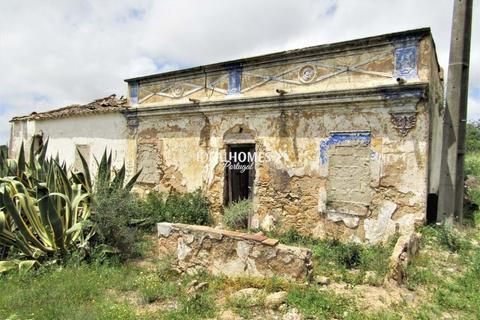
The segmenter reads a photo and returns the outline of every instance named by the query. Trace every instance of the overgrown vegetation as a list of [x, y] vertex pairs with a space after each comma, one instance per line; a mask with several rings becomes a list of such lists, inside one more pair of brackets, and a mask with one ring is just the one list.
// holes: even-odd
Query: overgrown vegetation
[[232, 229], [247, 229], [249, 225], [249, 221], [253, 213], [253, 206], [252, 201], [248, 199], [244, 199], [234, 203], [229, 206], [225, 208], [223, 220], [226, 226]]
[[210, 204], [207, 198], [202, 193], [200, 189], [189, 193], [180, 193], [173, 191], [168, 194], [155, 192], [151, 192], [147, 195], [142, 203], [140, 209], [143, 215], [144, 222], [143, 225], [151, 225], [158, 222], [165, 222], [192, 224], [203, 225], [208, 225], [212, 223], [212, 219], [209, 210]]
[[[80, 155], [83, 165], [83, 172], [69, 172], [65, 164], [56, 159], [46, 157], [48, 142], [36, 152], [32, 143], [27, 161], [25, 154], [24, 145], [21, 146], [17, 160], [6, 159], [4, 154], [0, 154], [0, 244], [8, 249], [2, 249], [4, 261], [0, 261], [2, 271], [14, 268], [24, 268], [50, 260], [58, 259], [62, 260], [74, 251], [84, 256], [89, 253], [91, 239], [95, 239], [106, 248], [108, 246], [107, 237], [102, 236], [101, 224], [96, 214], [91, 218], [91, 207], [96, 205], [96, 201], [108, 199], [111, 194], [122, 190], [127, 193], [134, 184], [138, 174], [125, 184], [125, 165], [117, 172], [113, 172], [111, 164], [111, 156], [105, 151], [99, 165], [97, 175], [92, 177], [85, 159]], [[91, 184], [95, 178], [96, 185]], [[127, 247], [115, 248], [122, 250]], [[92, 223], [92, 218], [97, 224]]]
[[467, 229], [461, 232], [439, 226], [435, 227], [428, 226], [421, 229], [422, 237], [422, 249], [419, 254], [407, 268], [407, 285], [412, 290], [426, 289], [431, 299], [420, 307], [419, 314], [424, 319], [431, 319], [443, 316], [446, 313], [455, 315], [455, 318], [470, 319], [478, 319], [480, 315], [480, 249], [479, 245], [480, 237], [479, 229]]
[[464, 214], [465, 222], [472, 225], [480, 225], [480, 209], [479, 211], [480, 203], [480, 121], [467, 124], [467, 137], [466, 142], [467, 152], [465, 160], [466, 196], [466, 200], [464, 203]]
[[[0, 244], [7, 246], [9, 250], [9, 255], [19, 259], [26, 258], [42, 261], [54, 257], [63, 257], [71, 250], [83, 248], [93, 232], [89, 227], [88, 220], [90, 213], [90, 201], [89, 194], [84, 191], [81, 185], [77, 184], [67, 177], [67, 169], [56, 159], [48, 159], [45, 157], [47, 145], [35, 155], [32, 145], [28, 162], [26, 162], [24, 148], [22, 144], [17, 161], [2, 159], [0, 171], [3, 175], [0, 179]], [[13, 266], [12, 261], [7, 262], [0, 262], [3, 266]]]
[[97, 248], [94, 252], [102, 258], [106, 255], [117, 253], [123, 258], [133, 257], [137, 254], [136, 245], [141, 238], [140, 230], [131, 222], [138, 216], [139, 208], [135, 196], [124, 190], [117, 190], [106, 192], [97, 192], [94, 197], [95, 200], [92, 206], [92, 215], [91, 220], [96, 232], [92, 240], [92, 247]]
[[340, 241], [335, 239], [315, 240], [301, 235], [294, 229], [290, 229], [282, 234], [277, 234], [271, 233], [270, 236], [276, 237], [285, 244], [305, 246], [311, 249], [313, 253], [314, 265], [314, 271], [316, 275], [327, 276], [333, 279], [355, 285], [363, 283], [367, 283], [373, 285], [381, 285], [388, 270], [388, 260], [390, 256], [397, 239], [397, 237], [393, 237], [388, 244], [364, 245], [351, 242]]
[[480, 120], [475, 121], [467, 123], [466, 140], [466, 146], [467, 152], [472, 153], [480, 153]]
[[[107, 319], [217, 319], [226, 309], [246, 319], [267, 319], [280, 318], [294, 308], [306, 319], [438, 319], [446, 318], [477, 319], [480, 315], [480, 251], [478, 246], [480, 234], [478, 229], [455, 230], [438, 227], [425, 227], [420, 230], [422, 234], [422, 249], [419, 256], [407, 268], [407, 288], [389, 289], [376, 296], [370, 296], [374, 291], [385, 289], [369, 286], [369, 281], [355, 282], [351, 278], [342, 276], [342, 267], [348, 273], [357, 270], [376, 270], [379, 265], [383, 267], [388, 246], [376, 247], [353, 244], [340, 244], [334, 241], [318, 241], [301, 236], [292, 230], [285, 234], [282, 241], [294, 244], [304, 244], [314, 250], [317, 275], [326, 275], [338, 284], [333, 286], [309, 285], [290, 282], [283, 279], [231, 278], [207, 275], [203, 273], [179, 276], [171, 266], [169, 259], [152, 262], [154, 267], [138, 266], [129, 261], [124, 264], [71, 263], [69, 259], [64, 267], [55, 266], [45, 267], [26, 273], [10, 273], [0, 276], [0, 319], [88, 319], [92, 318]], [[256, 288], [262, 290], [264, 295], [274, 292], [287, 291], [284, 308], [272, 311], [262, 305], [263, 299], [253, 305], [245, 299], [229, 299], [230, 295], [244, 288]], [[414, 296], [411, 302], [401, 299], [389, 305], [388, 294]], [[207, 283], [201, 290], [192, 291], [192, 283]], [[336, 288], [347, 288], [339, 292]]]
[[354, 311], [357, 312], [354, 304], [351, 300], [338, 295], [332, 292], [319, 291], [316, 287], [310, 287], [305, 289], [297, 287], [290, 291], [286, 301], [291, 305], [295, 306], [307, 317], [315, 317], [321, 319], [332, 319], [345, 318], [353, 314]]

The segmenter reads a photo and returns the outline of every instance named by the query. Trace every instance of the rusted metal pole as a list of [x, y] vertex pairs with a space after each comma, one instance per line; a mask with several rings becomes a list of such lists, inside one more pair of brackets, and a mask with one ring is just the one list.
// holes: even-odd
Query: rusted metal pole
[[448, 74], [446, 98], [446, 106], [444, 114], [442, 158], [438, 209], [437, 220], [448, 224], [452, 224], [456, 220], [461, 222], [463, 217], [464, 169], [465, 140], [468, 94], [468, 86], [472, 13], [473, 0], [454, 0], [454, 8], [452, 24], [451, 41]]

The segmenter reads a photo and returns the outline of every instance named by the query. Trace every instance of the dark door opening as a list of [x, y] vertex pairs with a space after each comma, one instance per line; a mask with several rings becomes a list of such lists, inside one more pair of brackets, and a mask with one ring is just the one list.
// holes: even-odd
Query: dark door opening
[[429, 193], [427, 197], [427, 204], [426, 223], [430, 225], [431, 224], [435, 224], [437, 221], [438, 198], [437, 194], [433, 193]]
[[225, 184], [226, 188], [225, 197], [225, 204], [231, 204], [231, 203], [246, 199], [251, 199], [253, 195], [253, 185], [255, 174], [255, 144], [240, 144], [238, 145], [229, 145], [227, 148], [227, 152], [225, 170]]

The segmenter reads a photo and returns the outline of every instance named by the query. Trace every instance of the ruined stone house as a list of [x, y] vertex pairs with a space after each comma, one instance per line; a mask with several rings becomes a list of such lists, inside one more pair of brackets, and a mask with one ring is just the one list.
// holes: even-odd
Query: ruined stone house
[[44, 140], [49, 137], [51, 154], [58, 154], [74, 167], [79, 158], [75, 154], [75, 146], [94, 164], [93, 156], [98, 157], [105, 146], [112, 150], [118, 166], [125, 159], [130, 172], [143, 168], [139, 183], [139, 190], [192, 191], [200, 187], [211, 202], [216, 219], [220, 222], [224, 206], [239, 199], [252, 198], [256, 214], [251, 218], [251, 227], [286, 229], [292, 227], [314, 237], [332, 237], [355, 241], [377, 242], [384, 240], [396, 231], [406, 232], [435, 214], [439, 180], [440, 123], [443, 95], [442, 75], [437, 59], [433, 40], [429, 29], [419, 29], [338, 43], [312, 47], [128, 79], [128, 101], [111, 96], [84, 106], [71, 106], [59, 110], [12, 119], [11, 156], [16, 154], [22, 141], [31, 139]]

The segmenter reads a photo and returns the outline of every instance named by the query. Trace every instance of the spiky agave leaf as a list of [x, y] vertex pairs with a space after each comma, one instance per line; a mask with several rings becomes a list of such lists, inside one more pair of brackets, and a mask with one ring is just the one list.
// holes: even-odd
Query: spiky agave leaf
[[24, 146], [23, 142], [22, 142], [18, 157], [17, 164], [17, 169], [16, 176], [20, 178], [21, 179], [26, 169], [26, 164], [25, 157]]
[[137, 180], [142, 172], [143, 169], [140, 169], [127, 183], [124, 188], [127, 192], [130, 192]]
[[88, 163], [87, 162], [81, 152], [77, 149], [77, 152], [80, 158], [82, 165], [83, 171], [83, 175], [84, 179], [79, 179], [84, 181], [82, 183], [82, 184], [87, 191], [91, 193], [92, 191], [92, 181]]

